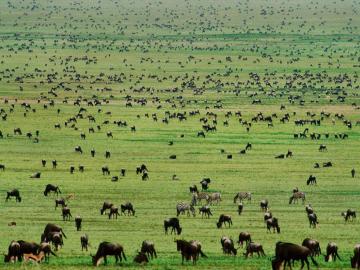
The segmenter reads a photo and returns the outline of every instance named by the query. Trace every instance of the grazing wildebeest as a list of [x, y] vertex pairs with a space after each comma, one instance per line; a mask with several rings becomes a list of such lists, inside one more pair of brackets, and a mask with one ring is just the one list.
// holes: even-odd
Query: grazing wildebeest
[[52, 165], [53, 169], [56, 169], [57, 165], [57, 161], [56, 160], [52, 160]]
[[321, 144], [319, 147], [319, 151], [322, 152], [327, 151], [327, 149], [326, 145]]
[[249, 150], [253, 149], [252, 148], [252, 144], [251, 143], [247, 143], [246, 147], [245, 148], [246, 151]]
[[5, 171], [5, 165], [4, 164], [0, 164], [0, 170]]
[[77, 146], [74, 148], [75, 152], [79, 152], [81, 155], [83, 152], [83, 151], [81, 147], [82, 146]]
[[249, 242], [246, 247], [246, 252], [244, 254], [246, 259], [249, 255], [253, 256], [253, 253], [256, 252], [259, 258], [261, 256], [266, 256], [263, 249], [262, 245], [258, 243], [253, 242]]
[[289, 200], [289, 204], [293, 203], [298, 202], [299, 198], [300, 200], [301, 198], [304, 205], [306, 197], [304, 192], [302, 192], [296, 191], [298, 192], [294, 192], [290, 198]]
[[202, 258], [203, 257], [208, 257], [202, 252], [201, 247], [201, 243], [198, 241], [194, 240], [188, 241], [190, 242], [183, 240], [175, 240], [175, 241], [177, 245], [177, 250], [181, 252], [182, 258], [182, 264], [184, 263], [184, 259], [188, 260], [192, 259], [195, 266], [196, 262], [196, 261], [199, 257], [200, 254]]
[[105, 175], [110, 175], [110, 171], [108, 167], [109, 166], [103, 166], [102, 169], [102, 174]]
[[82, 252], [85, 248], [86, 251], [88, 251], [89, 241], [88, 236], [89, 235], [85, 234], [80, 237], [81, 246]]
[[106, 266], [107, 262], [107, 256], [115, 256], [116, 264], [120, 259], [120, 263], [122, 261], [122, 257], [125, 261], [127, 260], [124, 251], [123, 247], [120, 244], [107, 242], [104, 242], [100, 243], [96, 254], [95, 255], [95, 256], [90, 255], [92, 258], [92, 262], [94, 266], [98, 266], [101, 258], [104, 258], [104, 263]]
[[61, 207], [66, 207], [67, 205], [64, 198], [59, 198], [61, 199], [55, 199], [55, 210], [58, 206], [59, 205], [63, 206]]
[[351, 263], [351, 267], [354, 268], [360, 269], [360, 244], [356, 244], [354, 248], [354, 256], [350, 258]]
[[287, 155], [286, 153], [286, 158], [288, 158], [293, 156], [293, 154], [291, 150], [288, 150]]
[[110, 138], [110, 137], [113, 138], [112, 132], [108, 131], [110, 132], [107, 132], [107, 137]]
[[325, 261], [328, 262], [334, 260], [335, 262], [337, 257], [340, 261], [341, 260], [338, 254], [338, 248], [337, 244], [333, 242], [329, 242], [326, 249]]
[[121, 176], [124, 177], [125, 177], [126, 171], [125, 169], [121, 169], [120, 172]]
[[274, 157], [277, 159], [284, 159], [285, 158], [285, 154], [281, 154]]
[[22, 132], [20, 128], [15, 128], [14, 131], [14, 135], [18, 135], [16, 134], [21, 135], [22, 135]]
[[48, 262], [49, 262], [49, 260], [50, 254], [51, 254], [57, 257], [57, 256], [52, 250], [50, 244], [46, 242], [42, 242], [39, 247], [38, 252], [43, 252], [45, 256], [45, 261]]
[[305, 212], [306, 210], [307, 214], [311, 214], [315, 212], [314, 211], [310, 203], [309, 206], [308, 204], [305, 208]]
[[181, 234], [182, 230], [182, 228], [180, 226], [179, 219], [177, 218], [170, 218], [165, 220], [164, 221], [164, 226], [165, 234], [169, 233], [168, 232], [168, 228], [171, 227], [171, 235], [173, 232], [178, 234], [179, 235]]
[[197, 137], [201, 137], [205, 138], [205, 133], [202, 131], [201, 131], [197, 133]]
[[228, 154], [227, 157], [227, 159], [232, 159], [232, 154]]
[[221, 239], [220, 243], [221, 243], [224, 255], [225, 254], [227, 254], [231, 255], [232, 254], [236, 256], [237, 252], [237, 251], [234, 247], [234, 243], [232, 239], [226, 236], [223, 236]]
[[314, 168], [320, 168], [320, 167], [319, 163], [315, 163], [314, 166]]
[[41, 176], [41, 172], [37, 172], [33, 174], [29, 177], [32, 178], [40, 178]]
[[134, 257], [133, 261], [136, 263], [141, 264], [145, 264], [149, 262], [149, 260], [147, 256], [144, 252], [138, 252], [138, 254]]
[[10, 244], [8, 248], [8, 254], [5, 254], [4, 261], [5, 262], [9, 262], [12, 260], [16, 261], [16, 260], [20, 261], [22, 260], [22, 256], [20, 244], [16, 241], [13, 240]]
[[113, 205], [113, 203], [109, 202], [104, 202], [102, 208], [100, 210], [101, 215], [103, 215], [107, 209], [111, 209], [111, 208]]
[[61, 247], [63, 246], [63, 242], [62, 233], [58, 232], [50, 232], [48, 235], [47, 240], [48, 242], [52, 242], [53, 246], [55, 246], [55, 251], [58, 251], [59, 246]]
[[217, 228], [221, 228], [223, 224], [226, 226], [226, 223], [227, 221], [229, 228], [232, 224], [232, 219], [230, 215], [221, 214], [217, 223]]
[[106, 151], [105, 154], [105, 158], [110, 158], [111, 156], [111, 155], [110, 151]]
[[345, 221], [346, 222], [350, 220], [351, 217], [352, 222], [356, 217], [356, 211], [351, 209], [349, 209], [345, 212], [342, 212], [342, 216], [344, 217]]
[[71, 216], [72, 217], [70, 209], [67, 207], [63, 207], [62, 209], [62, 213], [63, 221], [68, 220], [70, 220]]
[[201, 213], [203, 219], [204, 214], [207, 218], [211, 218], [209, 217], [213, 215], [212, 214], [209, 206], [207, 205], [205, 206], [203, 206], [199, 208], [199, 213]]
[[246, 199], [250, 202], [251, 202], [251, 196], [252, 198], [251, 192], [238, 192], [235, 196], [233, 201], [234, 201], [235, 204], [238, 199], [239, 201], [240, 202], [241, 202]]
[[15, 197], [16, 201], [17, 202], [21, 202], [22, 198], [21, 199], [20, 193], [18, 189], [12, 189], [14, 190], [7, 191], [7, 196], [5, 201], [7, 202], [11, 197]]
[[110, 211], [108, 215], [108, 216], [110, 220], [112, 216], [114, 218], [115, 216], [116, 220], [119, 215], [120, 217], [120, 215], [118, 211], [118, 207], [112, 206], [111, 205]]
[[312, 258], [311, 252], [307, 247], [301, 246], [295, 244], [282, 242], [277, 242], [276, 244], [275, 253], [275, 257], [272, 261], [272, 269], [275, 270], [280, 270], [282, 264], [284, 261], [284, 270], [286, 266], [287, 263], [291, 269], [291, 261], [300, 260], [301, 260], [301, 268], [302, 270], [304, 266], [304, 262], [306, 263], [308, 270], [310, 269], [309, 264], [308, 257], [310, 257], [312, 261], [315, 266], [318, 266], [317, 262]]
[[206, 190], [208, 189], [208, 185], [211, 183], [211, 179], [209, 178], [204, 178], [200, 181], [201, 187], [202, 185], [202, 190]]
[[149, 180], [149, 177], [147, 172], [144, 172], [142, 176], [142, 180], [144, 181]]
[[270, 218], [266, 220], [267, 230], [269, 232], [271, 232], [271, 228], [273, 228], [273, 232], [275, 233], [275, 228], [278, 234], [279, 232], [280, 234], [280, 228], [278, 224], [278, 219], [274, 217]]
[[323, 167], [332, 167], [333, 166], [332, 162], [324, 162], [323, 165]]
[[308, 214], [308, 218], [310, 226], [311, 229], [311, 227], [316, 228], [316, 224], [318, 224], [319, 223], [317, 217], [318, 216], [314, 213], [310, 213], [312, 214]]
[[177, 156], [175, 155], [171, 155], [170, 154], [169, 159], [176, 159]]
[[307, 185], [310, 185], [317, 184], [317, 181], [315, 176], [311, 175], [310, 175], [307, 181]]
[[94, 157], [95, 155], [95, 149], [93, 149], [89, 152], [91, 152], [91, 156]]
[[75, 224], [77, 231], [80, 231], [82, 226], [82, 218], [80, 216], [76, 216], [75, 219]]
[[47, 166], [46, 165], [46, 160], [43, 159], [41, 162], [43, 167]]
[[121, 215], [124, 214], [125, 216], [125, 211], [127, 211], [127, 214], [130, 215], [130, 214], [134, 216], [135, 215], [135, 211], [133, 206], [131, 202], [127, 202], [123, 204], [121, 204], [120, 208], [121, 206]]
[[269, 203], [267, 199], [263, 199], [265, 200], [261, 200], [260, 203], [260, 209], [263, 211], [267, 211], [269, 207], [268, 208]]
[[43, 232], [41, 241], [50, 241], [50, 234], [55, 232], [60, 233], [66, 238], [66, 236], [64, 232], [61, 227], [55, 224], [49, 223], [45, 226], [44, 232]]
[[153, 242], [148, 240], [144, 240], [142, 243], [141, 252], [145, 253], [149, 258], [150, 256], [152, 260], [154, 257], [157, 258], [157, 255], [154, 244]]
[[241, 201], [238, 205], [238, 213], [240, 216], [243, 210], [243, 204]]
[[311, 252], [311, 256], [319, 256], [321, 254], [321, 250], [319, 242], [316, 240], [308, 238], [305, 238], [302, 243], [302, 246], [304, 246], [308, 248]]
[[250, 233], [246, 232], [240, 232], [239, 237], [239, 239], [237, 243], [242, 247], [243, 247], [243, 243], [246, 242], [244, 243], [249, 244], [251, 241], [251, 237]]
[[355, 178], [355, 171], [354, 167], [351, 171], [351, 174], [352, 178]]
[[44, 191], [44, 196], [46, 196], [49, 194], [47, 193], [54, 192], [57, 196], [60, 192], [61, 195], [61, 192], [58, 186], [53, 185], [51, 184], [47, 184]]

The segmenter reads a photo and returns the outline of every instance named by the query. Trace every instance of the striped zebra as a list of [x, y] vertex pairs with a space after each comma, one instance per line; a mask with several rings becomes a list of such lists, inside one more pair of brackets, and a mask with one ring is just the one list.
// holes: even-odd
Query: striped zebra
[[238, 199], [241, 202], [246, 199], [250, 202], [251, 202], [251, 193], [249, 192], [240, 192], [236, 194], [234, 198], [234, 202], [235, 204]]
[[302, 199], [302, 202], [305, 203], [305, 193], [303, 192], [294, 192], [290, 198], [289, 200], [289, 204], [293, 203], [298, 202], [298, 199]]
[[217, 205], [221, 200], [221, 194], [220, 192], [216, 192], [214, 193], [209, 193], [208, 196], [207, 200], [207, 204], [211, 204], [210, 205], [214, 202], [216, 202]]
[[190, 204], [194, 205], [197, 205], [198, 201], [200, 204], [201, 200], [205, 200], [207, 201], [208, 199], [208, 195], [209, 197], [208, 193], [204, 192], [195, 192], [197, 193], [193, 193], [192, 198], [192, 203]]
[[187, 216], [190, 216], [190, 210], [192, 214], [195, 218], [195, 209], [193, 205], [192, 204], [188, 204], [184, 202], [181, 202], [176, 205], [177, 216], [179, 216], [181, 214], [185, 214], [185, 212], [187, 212]]

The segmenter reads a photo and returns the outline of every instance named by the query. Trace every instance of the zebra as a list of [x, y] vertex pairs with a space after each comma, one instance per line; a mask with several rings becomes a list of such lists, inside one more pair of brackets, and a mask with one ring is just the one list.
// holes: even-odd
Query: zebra
[[197, 192], [193, 194], [192, 199], [192, 205], [197, 205], [197, 202], [201, 203], [201, 200], [206, 200], [207, 202], [208, 198], [208, 195], [209, 197], [208, 193], [204, 192]]
[[234, 202], [235, 204], [238, 199], [241, 202], [246, 199], [250, 202], [251, 202], [251, 192], [240, 192], [236, 194], [234, 198]]
[[184, 202], [181, 202], [176, 205], [177, 216], [179, 216], [181, 214], [185, 214], [185, 210], [187, 212], [187, 216], [190, 216], [190, 210], [192, 214], [195, 218], [195, 209], [193, 205], [192, 204], [188, 204]]
[[212, 202], [216, 201], [217, 205], [221, 200], [221, 193], [219, 192], [214, 192], [216, 193], [212, 193], [208, 194], [207, 203], [208, 204], [210, 204], [211, 206]]
[[305, 193], [303, 192], [294, 192], [290, 198], [289, 200], [289, 204], [294, 203], [298, 201], [298, 199], [302, 199], [302, 202], [305, 203]]

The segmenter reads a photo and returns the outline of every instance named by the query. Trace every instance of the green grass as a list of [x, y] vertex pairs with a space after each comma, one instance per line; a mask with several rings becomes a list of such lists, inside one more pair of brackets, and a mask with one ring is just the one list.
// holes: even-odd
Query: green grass
[[[359, 221], [345, 223], [340, 213], [349, 208], [360, 210], [358, 177], [351, 179], [350, 170], [354, 167], [359, 173], [360, 128], [354, 124], [360, 119], [358, 70], [359, 64], [359, 3], [351, 1], [262, 1], [160, 1], [78, 1], [26, 1], [19, 2], [0, 2], [0, 95], [1, 99], [0, 108], [6, 111], [7, 121], [0, 120], [0, 129], [5, 136], [0, 141], [0, 164], [6, 164], [6, 170], [0, 173], [0, 194], [18, 187], [24, 200], [20, 203], [0, 201], [0, 252], [5, 253], [11, 240], [39, 241], [45, 225], [50, 222], [61, 225], [68, 236], [63, 247], [48, 265], [6, 265], [0, 259], [0, 268], [87, 269], [91, 267], [90, 254], [94, 254], [100, 241], [119, 242], [124, 246], [128, 261], [122, 264], [123, 268], [172, 269], [269, 269], [277, 240], [299, 243], [308, 236], [319, 240], [324, 253], [329, 240], [337, 243], [342, 261], [325, 263], [323, 257], [317, 259], [321, 269], [347, 269], [354, 245], [359, 241]], [[222, 192], [222, 203], [212, 206], [213, 218], [180, 216], [183, 233], [179, 238], [200, 240], [208, 259], [200, 259], [196, 267], [188, 263], [183, 267], [172, 235], [163, 235], [163, 219], [176, 215], [175, 206], [180, 201], [190, 202], [189, 185], [198, 184], [203, 177], [211, 177], [210, 191]], [[245, 259], [240, 248], [236, 258], [223, 255], [219, 239], [224, 235], [237, 239], [241, 230], [250, 232], [254, 241], [262, 243], [267, 257]], [[54, 209], [55, 196], [43, 197], [43, 189], [49, 183], [59, 185], [63, 196], [73, 193], [76, 197], [68, 203], [73, 215], [83, 216], [83, 230], [77, 233], [74, 222], [63, 222], [59, 210]], [[100, 208], [106, 199], [117, 205], [131, 200], [136, 210], [136, 217], [121, 216], [117, 221], [100, 215]], [[319, 218], [319, 228], [310, 229], [303, 204], [288, 205], [292, 190], [295, 186], [306, 192], [307, 202], [312, 204]], [[145, 267], [133, 265], [132, 260], [144, 239], [153, 240], [160, 256]], [[259, 209], [259, 200], [269, 199], [271, 211], [280, 220], [281, 234], [267, 233], [263, 221], [263, 214]], [[253, 123], [249, 133], [234, 114], [241, 110], [242, 120], [249, 121], [260, 112], [267, 116], [277, 113], [272, 129], [262, 122]], [[238, 216], [232, 199], [238, 191], [252, 191], [253, 203], [245, 203], [243, 215]], [[205, 139], [196, 136], [204, 124], [198, 120], [206, 116], [211, 124], [213, 119], [207, 112], [217, 113], [217, 132], [207, 134]], [[294, 126], [295, 119], [310, 119], [306, 112], [314, 112], [318, 120], [322, 111], [332, 113], [318, 126]], [[321, 134], [330, 133], [330, 138], [317, 141], [306, 139], [293, 140], [293, 135], [306, 129]], [[99, 106], [72, 106], [77, 98], [94, 99], [94, 96], [110, 101]], [[217, 230], [216, 223], [221, 213], [232, 214], [234, 226]], [[162, 123], [167, 111], [174, 113], [187, 112], [187, 121], [170, 120], [168, 125]], [[79, 112], [80, 107], [86, 108], [83, 119], [77, 118], [76, 129], [64, 126], [65, 121]], [[150, 181], [142, 181], [134, 169], [144, 162], [149, 169]], [[88, 252], [81, 252], [80, 236], [87, 232], [92, 246]], [[127, 94], [134, 99], [147, 98], [147, 106], [141, 106], [132, 101], [133, 107], [125, 107]], [[350, 131], [340, 120], [332, 121], [336, 113], [345, 115], [354, 125]], [[32, 143], [24, 134], [40, 130], [39, 143]], [[273, 158], [289, 149], [293, 150], [294, 158], [280, 160]], [[110, 181], [112, 175], [118, 175], [121, 168], [128, 170], [126, 176], [115, 183]], [[332, 161], [335, 167], [314, 169], [312, 164]], [[309, 174], [317, 176], [318, 186], [305, 186]], [[291, 96], [298, 96], [305, 101], [304, 106], [288, 102]], [[85, 172], [68, 173], [71, 166], [85, 165]], [[237, 154], [250, 141], [254, 148], [245, 155]], [[334, 133], [348, 133], [350, 138], [344, 140], [334, 139]], [[103, 176], [100, 169], [105, 165], [110, 166], [111, 176]], [[27, 101], [36, 112], [26, 111], [19, 105]], [[290, 122], [281, 124], [279, 119], [287, 112], [291, 117]], [[101, 125], [101, 130], [89, 135], [87, 128]], [[14, 136], [12, 130], [21, 126], [23, 136]], [[36, 170], [42, 173], [41, 179], [29, 179]], [[329, 152], [319, 153], [319, 144], [326, 144]], [[127, 121], [128, 127], [118, 127], [113, 121]], [[84, 149], [83, 156], [73, 151], [78, 144]], [[59, 162], [55, 171], [50, 166], [53, 158]], [[51, 99], [55, 101], [55, 107], [43, 108]], [[253, 99], [261, 99], [262, 105], [251, 105]], [[96, 117], [96, 123], [89, 123], [87, 115]], [[117, 268], [112, 257], [107, 268]], [[9, 221], [17, 221], [17, 227], [7, 227]], [[97, 151], [94, 159], [89, 155], [92, 147]], [[104, 153], [111, 150], [111, 159], [105, 159]], [[199, 110], [201, 115], [189, 116], [193, 110]], [[112, 131], [114, 138], [106, 138], [106, 131]], [[213, 108], [220, 99], [223, 109]], [[49, 162], [45, 168], [40, 165], [43, 158]], [[80, 140], [80, 132], [86, 133], [86, 140]], [[158, 122], [152, 120], [152, 113], [157, 113]], [[61, 130], [53, 129], [56, 123], [61, 123]], [[347, 96], [344, 102], [338, 101], [338, 96]], [[226, 111], [232, 111], [233, 115], [225, 119]], [[138, 131], [132, 133], [129, 127], [134, 125]], [[168, 158], [173, 154], [177, 155], [176, 161]], [[252, 73], [256, 73], [260, 79], [255, 81]], [[225, 120], [229, 121], [229, 127], [222, 126]], [[262, 9], [267, 10], [267, 15], [260, 15]], [[287, 106], [285, 110], [280, 110], [281, 103]], [[225, 158], [231, 152], [233, 160]], [[175, 173], [179, 181], [171, 180]], [[110, 124], [101, 124], [108, 119]], [[53, 88], [56, 96], [50, 93]]]

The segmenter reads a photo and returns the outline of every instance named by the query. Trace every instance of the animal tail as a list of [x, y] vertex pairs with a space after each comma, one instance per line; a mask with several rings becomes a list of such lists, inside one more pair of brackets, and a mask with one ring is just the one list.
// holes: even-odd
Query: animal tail
[[49, 252], [56, 257], [58, 256], [52, 251]]
[[125, 261], [127, 260], [127, 259], [123, 250], [121, 253]]
[[67, 238], [63, 230], [61, 228], [61, 231], [64, 237]]
[[318, 263], [314, 260], [313, 256], [310, 256], [310, 258], [312, 262], [315, 266], [318, 266]]
[[200, 250], [199, 252], [201, 256], [201, 257], [205, 258], [209, 258]]
[[337, 257], [341, 262], [341, 259], [337, 252], [337, 250], [334, 257]]

